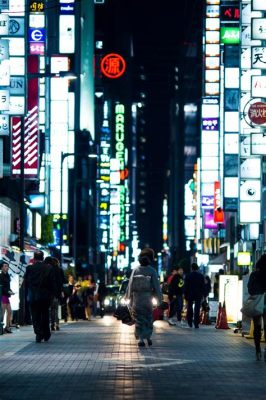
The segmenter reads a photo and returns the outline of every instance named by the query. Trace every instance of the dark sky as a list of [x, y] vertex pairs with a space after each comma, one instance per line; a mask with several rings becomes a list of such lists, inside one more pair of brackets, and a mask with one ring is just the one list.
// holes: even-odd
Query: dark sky
[[133, 40], [134, 56], [138, 64], [143, 66], [147, 78], [144, 84], [144, 89], [146, 93], [146, 110], [145, 114], [146, 124], [145, 133], [147, 138], [148, 202], [148, 210], [151, 242], [149, 244], [160, 251], [162, 232], [162, 216], [161, 212], [163, 196], [166, 191], [166, 181], [165, 177], [169, 159], [169, 117], [170, 99], [173, 92], [174, 80], [174, 68], [183, 62], [183, 51], [187, 44], [193, 42], [198, 33], [196, 29], [197, 20], [201, 19], [201, 5], [203, 0], [171, 0], [167, 1], [149, 0], [106, 0], [108, 10], [105, 16], [105, 23], [120, 36], [126, 31], [132, 35]]

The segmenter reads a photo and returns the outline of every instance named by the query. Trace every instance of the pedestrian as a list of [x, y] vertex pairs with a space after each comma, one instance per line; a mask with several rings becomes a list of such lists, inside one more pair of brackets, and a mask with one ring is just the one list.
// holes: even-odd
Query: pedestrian
[[75, 280], [73, 275], [69, 275], [68, 278], [68, 283], [66, 289], [66, 293], [67, 297], [66, 301], [67, 305], [67, 320], [70, 321], [74, 321], [74, 317], [72, 297], [74, 287], [75, 283]]
[[105, 309], [104, 306], [104, 302], [107, 292], [106, 286], [104, 281], [100, 281], [99, 283], [98, 290], [98, 297], [100, 312], [100, 317], [103, 318], [104, 316]]
[[5, 261], [0, 261], [0, 284], [2, 287], [1, 308], [2, 306], [2, 317], [4, 321], [5, 312], [7, 314], [6, 317], [6, 324], [4, 329], [4, 333], [12, 333], [11, 327], [12, 317], [12, 312], [10, 302], [9, 300], [10, 296], [14, 294], [10, 287], [10, 283], [11, 279], [9, 273], [8, 274], [9, 266]]
[[208, 298], [211, 291], [211, 280], [209, 276], [207, 274], [204, 278], [205, 286], [205, 290], [204, 297], [206, 302], [208, 302]]
[[25, 276], [24, 278], [28, 293], [28, 300], [30, 304], [33, 326], [36, 337], [36, 342], [47, 341], [49, 340], [51, 335], [49, 323], [49, 307], [50, 307], [52, 298], [57, 294], [56, 278], [53, 265], [43, 263], [44, 254], [41, 250], [34, 253], [34, 264], [27, 266]]
[[60, 266], [59, 260], [58, 259], [54, 257], [49, 256], [44, 259], [44, 263], [47, 264], [51, 265], [54, 269], [55, 282], [56, 286], [56, 292], [51, 301], [51, 331], [58, 331], [60, 330], [59, 323], [59, 304], [63, 295], [63, 291], [64, 275], [63, 271]]
[[[255, 267], [255, 271], [251, 273], [248, 283], [248, 291], [250, 295], [255, 295], [262, 294], [266, 292], [266, 254], [263, 254], [256, 263]], [[256, 359], [259, 361], [262, 357], [260, 344], [261, 338], [261, 324], [263, 319], [264, 329], [264, 336], [266, 331], [266, 295], [264, 295], [264, 309], [263, 314], [253, 317], [254, 329], [254, 340], [256, 352]], [[266, 363], [266, 345], [265, 343], [264, 356], [264, 360]]]
[[90, 275], [84, 277], [84, 279], [81, 284], [82, 290], [83, 288], [82, 293], [83, 301], [85, 309], [85, 314], [86, 320], [90, 321], [91, 319], [92, 310], [94, 297], [95, 283], [91, 274], [88, 274]]
[[176, 325], [175, 320], [174, 322], [173, 318], [176, 314], [178, 323], [181, 323], [182, 316], [183, 302], [184, 283], [183, 274], [183, 268], [176, 266], [178, 267], [173, 267], [172, 273], [171, 275], [171, 279], [168, 279], [168, 295], [170, 303], [169, 319], [168, 320], [169, 325]]
[[150, 248], [144, 248], [139, 255], [139, 260], [140, 266], [136, 267], [132, 272], [127, 289], [125, 298], [130, 300], [130, 304], [135, 322], [135, 336], [138, 341], [139, 339], [138, 346], [140, 347], [145, 346], [144, 338], [149, 346], [151, 346], [152, 342], [151, 338], [153, 330], [153, 323], [152, 312], [153, 308], [152, 303], [152, 299], [155, 297], [160, 304], [162, 296], [158, 278], [155, 269], [151, 265], [154, 260], [154, 251]]
[[[203, 274], [200, 273], [198, 265], [196, 263], [192, 263], [191, 267], [192, 271], [186, 278], [185, 281], [184, 295], [187, 302], [187, 318], [188, 324], [191, 328], [193, 323], [195, 328], [199, 328], [200, 316], [200, 311], [201, 303], [205, 293], [205, 283]], [[194, 305], [194, 312], [193, 309], [193, 303]]]

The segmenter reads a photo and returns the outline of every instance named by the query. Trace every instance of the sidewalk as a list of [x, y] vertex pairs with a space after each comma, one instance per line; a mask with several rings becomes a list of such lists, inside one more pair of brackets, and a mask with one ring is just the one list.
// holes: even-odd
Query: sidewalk
[[171, 327], [164, 321], [156, 321], [153, 341], [154, 345], [150, 348], [138, 348], [133, 333], [133, 327], [124, 326], [109, 315], [101, 319], [63, 324], [60, 331], [52, 334], [51, 340], [47, 343], [35, 343], [32, 327], [23, 327], [12, 334], [0, 336], [0, 400], [7, 400], [128, 400], [166, 400], [170, 399], [199, 400], [234, 400], [266, 400], [266, 362], [255, 362], [255, 352], [251, 341], [234, 334], [233, 330], [227, 331], [217, 330], [212, 326], [204, 326], [197, 330], [188, 328]]

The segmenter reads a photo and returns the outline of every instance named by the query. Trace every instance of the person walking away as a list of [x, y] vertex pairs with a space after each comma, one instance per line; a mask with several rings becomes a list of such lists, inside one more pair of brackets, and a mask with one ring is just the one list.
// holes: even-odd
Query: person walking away
[[63, 294], [63, 290], [64, 276], [63, 271], [60, 267], [60, 264], [58, 259], [54, 257], [49, 256], [44, 259], [44, 263], [52, 266], [54, 270], [55, 282], [56, 288], [56, 292], [51, 301], [51, 331], [58, 331], [60, 330], [59, 323], [59, 303], [61, 300]]
[[10, 296], [14, 294], [10, 288], [10, 283], [11, 279], [9, 273], [8, 274], [9, 267], [8, 263], [4, 262], [5, 261], [0, 261], [0, 284], [2, 287], [2, 296], [1, 301], [2, 313], [2, 317], [4, 321], [5, 312], [7, 314], [6, 319], [6, 325], [4, 329], [4, 333], [12, 333], [11, 327], [12, 317], [12, 312], [10, 302], [9, 300]]
[[28, 292], [28, 299], [31, 309], [33, 326], [36, 337], [36, 342], [47, 341], [49, 340], [51, 335], [49, 323], [49, 307], [50, 307], [52, 298], [57, 294], [56, 277], [54, 272], [54, 268], [52, 265], [43, 263], [44, 255], [42, 251], [36, 251], [34, 254], [34, 264], [27, 267], [24, 279]]
[[94, 293], [95, 287], [95, 283], [92, 277], [93, 276], [89, 274], [82, 282], [81, 287], [82, 285], [83, 291], [83, 299], [85, 308], [85, 312], [86, 320], [91, 320], [91, 315], [93, 303]]
[[209, 276], [207, 275], [204, 277], [205, 287], [204, 299], [208, 304], [208, 298], [211, 291], [211, 280]]
[[[203, 274], [200, 273], [198, 265], [193, 262], [191, 266], [192, 272], [186, 276], [185, 282], [184, 295], [187, 302], [187, 318], [188, 324], [191, 328], [194, 321], [194, 327], [199, 329], [200, 316], [200, 312], [201, 302], [204, 296], [205, 292], [205, 283]], [[194, 305], [194, 313], [193, 310], [193, 303]]]
[[[266, 292], [266, 254], [263, 254], [256, 263], [255, 267], [255, 271], [251, 273], [248, 283], [248, 291], [250, 295], [255, 295], [262, 294]], [[253, 317], [254, 329], [254, 340], [256, 352], [256, 358], [258, 361], [261, 360], [261, 349], [260, 345], [261, 337], [261, 325], [262, 319], [264, 326], [264, 337], [266, 333], [266, 295], [264, 295], [264, 307], [263, 314]], [[265, 342], [264, 356], [264, 360], [266, 363], [266, 344]]]
[[147, 344], [151, 347], [152, 343], [151, 337], [153, 330], [153, 326], [152, 309], [153, 311], [152, 300], [154, 296], [160, 304], [162, 300], [162, 296], [158, 278], [155, 269], [151, 265], [154, 260], [154, 251], [150, 248], [144, 248], [139, 255], [139, 261], [140, 265], [132, 271], [126, 293], [125, 298], [130, 300], [130, 304], [135, 322], [135, 337], [139, 340], [138, 345], [140, 347], [145, 346], [144, 340], [147, 340]]
[[66, 303], [67, 301], [67, 320], [70, 321], [74, 321], [73, 310], [71, 302], [71, 297], [73, 292], [74, 284], [75, 286], [75, 281], [73, 275], [69, 275], [68, 278], [68, 283], [66, 288], [67, 298]]
[[183, 269], [180, 267], [174, 267], [172, 273], [172, 278], [173, 279], [169, 280], [168, 287], [168, 295], [170, 303], [169, 319], [168, 321], [169, 325], [176, 325], [175, 320], [174, 322], [173, 318], [176, 314], [178, 323], [181, 323], [182, 316], [183, 302], [184, 283], [183, 274]]
[[103, 318], [104, 316], [105, 309], [104, 306], [104, 302], [107, 292], [106, 286], [104, 281], [100, 281], [98, 288], [98, 298], [100, 310], [100, 317]]

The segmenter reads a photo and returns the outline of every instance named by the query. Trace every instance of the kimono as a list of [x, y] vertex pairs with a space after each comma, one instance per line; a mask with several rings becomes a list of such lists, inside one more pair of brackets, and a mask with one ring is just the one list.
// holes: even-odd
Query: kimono
[[162, 295], [156, 271], [150, 266], [139, 266], [133, 270], [130, 278], [125, 297], [130, 300], [130, 305], [132, 308], [132, 313], [135, 320], [135, 335], [136, 339], [148, 339], [151, 337], [153, 329], [153, 322], [152, 313], [153, 307], [152, 302], [152, 298], [155, 297], [159, 303], [162, 301]]

